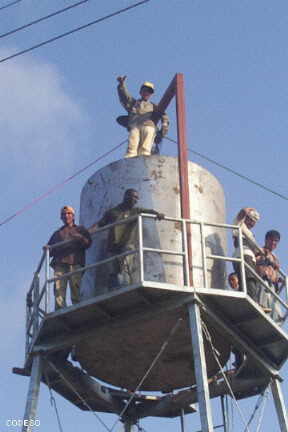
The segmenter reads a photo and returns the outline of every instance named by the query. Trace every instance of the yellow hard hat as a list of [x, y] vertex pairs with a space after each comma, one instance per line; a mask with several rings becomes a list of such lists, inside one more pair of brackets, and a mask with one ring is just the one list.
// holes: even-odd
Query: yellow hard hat
[[154, 84], [150, 82], [146, 81], [142, 84], [141, 89], [144, 87], [149, 88], [153, 94], [154, 90]]
[[61, 208], [61, 215], [65, 212], [69, 212], [73, 214], [74, 215], [75, 215], [75, 211], [73, 207], [67, 205]]

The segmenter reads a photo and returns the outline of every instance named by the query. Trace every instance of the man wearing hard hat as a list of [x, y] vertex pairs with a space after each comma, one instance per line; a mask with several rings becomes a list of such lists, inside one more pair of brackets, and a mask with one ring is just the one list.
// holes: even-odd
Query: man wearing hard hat
[[154, 86], [152, 83], [147, 81], [142, 84], [140, 88], [140, 94], [141, 98], [137, 100], [130, 95], [125, 84], [126, 76], [119, 76], [117, 80], [119, 84], [117, 88], [120, 101], [122, 105], [128, 113], [127, 129], [129, 130], [128, 147], [125, 156], [127, 158], [133, 157], [141, 155], [150, 156], [153, 143], [156, 136], [157, 127], [156, 126], [159, 119], [161, 119], [161, 129], [160, 134], [162, 137], [166, 135], [168, 131], [169, 121], [168, 116], [164, 113], [159, 112], [157, 105], [154, 104], [149, 100], [154, 92]]
[[[80, 269], [85, 266], [85, 249], [89, 248], [92, 242], [90, 234], [83, 226], [79, 226], [75, 224], [75, 210], [70, 206], [64, 206], [60, 213], [61, 219], [64, 224], [61, 228], [54, 232], [45, 248], [50, 247], [50, 256], [53, 258], [51, 264], [54, 270], [54, 277], [62, 279], [56, 279], [54, 284], [55, 304], [55, 309], [66, 307], [66, 296], [67, 282], [69, 281], [72, 305], [80, 301], [80, 284], [83, 273]], [[79, 270], [78, 272], [64, 278], [63, 277], [65, 274]]]

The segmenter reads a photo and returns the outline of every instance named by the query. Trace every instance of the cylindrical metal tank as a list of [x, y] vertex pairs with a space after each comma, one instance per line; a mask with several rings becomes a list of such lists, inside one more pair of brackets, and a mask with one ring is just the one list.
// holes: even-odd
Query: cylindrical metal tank
[[[185, 287], [183, 257], [150, 251], [144, 253], [144, 280], [151, 283], [150, 287], [155, 295], [162, 295], [166, 285], [177, 296], [178, 290], [173, 291], [173, 285], [180, 289], [177, 307], [153, 314], [147, 318], [134, 321], [132, 325], [127, 322], [117, 321], [117, 309], [122, 307], [134, 317], [138, 310], [133, 308], [133, 302], [139, 291], [136, 284], [135, 291], [126, 291], [132, 298], [126, 296], [119, 291], [114, 291], [110, 296], [106, 278], [109, 270], [105, 264], [100, 268], [86, 271], [82, 279], [81, 290], [82, 299], [87, 300], [99, 295], [99, 303], [103, 298], [108, 300], [108, 306], [104, 306], [103, 313], [113, 317], [110, 326], [99, 326], [94, 337], [84, 340], [75, 347], [78, 361], [89, 374], [115, 386], [131, 389], [136, 389], [140, 377], [144, 375], [166, 337], [177, 320], [182, 317], [183, 323], [142, 386], [142, 390], [168, 391], [195, 384], [195, 375], [188, 315], [185, 303], [181, 303], [180, 294], [192, 288]], [[101, 219], [106, 210], [110, 209], [122, 202], [125, 190], [132, 188], [137, 190], [140, 196], [139, 207], [156, 210], [176, 219], [181, 217], [178, 160], [172, 157], [155, 155], [148, 157], [141, 157], [119, 160], [99, 170], [91, 177], [83, 188], [81, 198], [80, 221], [84, 226], [89, 227]], [[223, 190], [216, 178], [205, 169], [195, 163], [189, 162], [189, 178], [191, 219], [211, 223], [225, 223], [225, 207]], [[143, 223], [143, 242], [146, 247], [179, 252], [183, 250], [183, 238], [180, 221], [157, 221], [150, 219]], [[191, 225], [193, 286], [199, 290], [204, 287], [200, 231], [200, 226], [195, 224]], [[210, 226], [204, 229], [204, 245], [209, 254], [222, 255], [226, 249], [225, 230]], [[207, 259], [207, 287], [224, 289], [225, 285], [225, 266], [223, 261], [217, 261]], [[95, 234], [92, 246], [87, 252], [86, 265], [107, 258], [107, 232]], [[213, 344], [220, 354], [219, 359], [223, 366], [230, 356], [230, 345], [204, 315], [203, 319], [212, 336]], [[220, 370], [207, 340], [205, 346], [208, 377], [213, 376]], [[148, 296], [148, 307], [148, 311], [151, 303]]]
[[[120, 160], [112, 163], [96, 172], [88, 181], [82, 190], [80, 216], [80, 221], [84, 226], [89, 227], [100, 219], [106, 210], [115, 206], [121, 202], [126, 189], [133, 188], [137, 190], [140, 196], [139, 207], [156, 210], [170, 217], [181, 218], [178, 161], [175, 157], [158, 156], [140, 157]], [[225, 223], [225, 202], [223, 190], [217, 179], [204, 168], [189, 161], [190, 214], [193, 220], [215, 223]], [[145, 280], [168, 283], [183, 286], [183, 260], [180, 256], [162, 255], [150, 252], [145, 254]], [[183, 241], [180, 222], [170, 221], [157, 222], [147, 220], [144, 224], [144, 246], [180, 252], [183, 248]], [[193, 284], [196, 288], [204, 287], [203, 272], [203, 262], [201, 250], [200, 226], [194, 223], [191, 228], [192, 248]], [[91, 298], [106, 291], [105, 276], [105, 270], [101, 268], [87, 272], [84, 276], [81, 289], [83, 299]], [[222, 256], [226, 249], [226, 240], [224, 230], [213, 227], [205, 227], [204, 232], [206, 251]], [[225, 274], [223, 262], [211, 260], [207, 260], [207, 287], [218, 288], [224, 288]], [[105, 253], [107, 234], [98, 235], [91, 248], [87, 251], [86, 264], [90, 264], [105, 258]]]

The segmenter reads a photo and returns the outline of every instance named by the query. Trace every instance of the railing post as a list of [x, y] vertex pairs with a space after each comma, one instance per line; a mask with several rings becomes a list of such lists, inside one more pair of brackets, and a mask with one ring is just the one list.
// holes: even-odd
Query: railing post
[[45, 312], [48, 313], [50, 312], [50, 286], [48, 282], [48, 281], [50, 278], [50, 250], [48, 246], [45, 250], [45, 288], [46, 286], [45, 295]]
[[185, 220], [183, 218], [181, 222], [182, 226], [182, 239], [183, 243], [184, 261], [184, 286], [186, 283], [188, 289], [189, 287], [190, 289], [190, 278], [189, 259], [188, 253], [187, 234], [187, 223], [189, 223]]
[[[27, 360], [30, 344], [30, 338], [28, 328], [29, 330], [29, 325], [33, 312], [33, 306], [32, 297], [34, 292], [35, 284], [35, 274], [32, 281], [32, 283], [31, 288], [28, 293], [26, 297], [26, 332], [25, 351], [25, 359]], [[32, 314], [31, 312], [32, 309]]]
[[288, 277], [286, 274], [285, 276], [285, 302], [287, 305], [288, 301]]
[[207, 283], [207, 269], [206, 254], [205, 241], [203, 233], [203, 229], [204, 225], [203, 222], [200, 222], [200, 228], [201, 246], [201, 250], [203, 265], [204, 286], [204, 288], [208, 288]]
[[138, 214], [138, 240], [139, 260], [139, 270], [140, 284], [143, 284], [144, 280], [144, 262], [143, 243], [143, 221], [141, 213], [139, 216]]
[[243, 241], [241, 228], [238, 228], [238, 234], [240, 253], [240, 260], [241, 258], [240, 267], [241, 279], [243, 291], [247, 296], [246, 276], [245, 278], [245, 275], [246, 273], [244, 261], [243, 245]]
[[39, 275], [38, 273], [34, 275], [34, 280], [33, 299], [33, 317], [34, 315], [33, 322], [33, 334], [34, 336], [39, 327]]

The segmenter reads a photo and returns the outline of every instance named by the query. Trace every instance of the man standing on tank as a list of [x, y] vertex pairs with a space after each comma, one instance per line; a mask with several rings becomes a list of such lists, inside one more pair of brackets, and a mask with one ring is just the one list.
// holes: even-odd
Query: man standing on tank
[[[90, 234], [83, 226], [79, 226], [75, 224], [75, 210], [70, 206], [64, 206], [61, 210], [61, 219], [64, 224], [61, 228], [54, 232], [49, 241], [47, 247], [58, 244], [55, 248], [51, 248], [50, 256], [53, 258], [51, 264], [54, 270], [54, 277], [61, 277], [66, 274], [80, 269], [85, 266], [85, 249], [89, 248], [92, 242]], [[83, 272], [78, 272], [66, 278], [56, 280], [54, 285], [55, 303], [55, 309], [66, 307], [66, 291], [68, 280], [70, 287], [72, 304], [78, 303], [80, 300], [80, 284]]]
[[159, 134], [157, 133], [158, 141], [168, 133], [169, 120], [168, 117], [165, 113], [160, 112], [157, 106], [149, 100], [154, 92], [154, 85], [150, 82], [147, 81], [142, 84], [139, 91], [141, 98], [137, 99], [133, 98], [129, 93], [125, 84], [126, 76], [119, 76], [117, 80], [119, 84], [117, 88], [120, 101], [122, 105], [128, 113], [128, 122], [127, 127], [129, 131], [128, 146], [125, 158], [135, 157], [140, 155], [147, 156], [151, 155], [151, 151], [154, 140], [156, 136], [157, 128], [156, 126], [159, 119], [161, 119], [162, 126]]
[[[158, 212], [152, 209], [147, 209], [135, 206], [139, 200], [139, 193], [134, 189], [127, 189], [124, 194], [123, 201], [115, 207], [107, 210], [100, 220], [89, 229], [92, 233], [98, 226], [99, 228], [113, 223], [118, 222], [137, 215], [143, 213], [156, 215], [157, 219], [160, 220], [164, 218], [164, 214]], [[109, 230], [106, 252], [110, 257], [137, 249], [137, 218], [133, 221], [116, 225]], [[135, 269], [135, 254], [131, 254], [114, 260], [107, 266], [109, 275], [108, 288], [114, 288], [124, 284], [129, 284], [136, 282], [134, 277]]]

